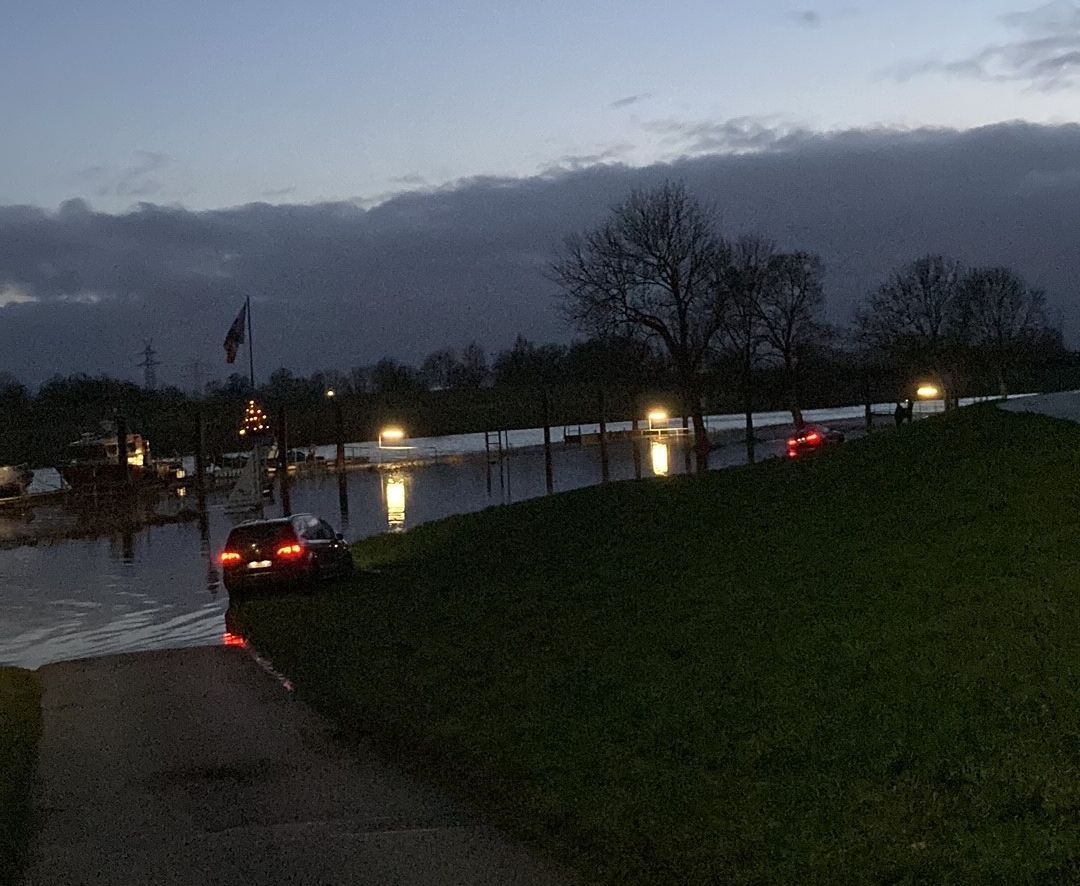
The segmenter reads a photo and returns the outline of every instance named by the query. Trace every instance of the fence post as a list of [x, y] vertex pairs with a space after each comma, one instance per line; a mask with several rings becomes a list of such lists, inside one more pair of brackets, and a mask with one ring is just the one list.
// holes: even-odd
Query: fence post
[[547, 390], [545, 389], [542, 396], [543, 418], [543, 429], [545, 460], [545, 474], [546, 490], [548, 494], [553, 493], [554, 486], [553, 481], [553, 472], [550, 425], [550, 404]]

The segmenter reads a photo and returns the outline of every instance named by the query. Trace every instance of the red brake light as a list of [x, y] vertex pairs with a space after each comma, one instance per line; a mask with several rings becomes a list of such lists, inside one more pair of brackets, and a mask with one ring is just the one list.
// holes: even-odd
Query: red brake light
[[279, 547], [276, 552], [276, 557], [287, 559], [292, 559], [298, 557], [303, 553], [303, 549], [301, 545], [297, 543], [293, 543]]
[[795, 448], [798, 443], [797, 439], [793, 438], [787, 441], [787, 446], [790, 448]]
[[816, 432], [812, 432], [807, 435], [805, 439], [807, 443], [815, 445], [821, 441], [821, 436]]
[[239, 562], [241, 560], [241, 556], [239, 553], [231, 551], [224, 551], [220, 556], [220, 561], [222, 565], [226, 565]]

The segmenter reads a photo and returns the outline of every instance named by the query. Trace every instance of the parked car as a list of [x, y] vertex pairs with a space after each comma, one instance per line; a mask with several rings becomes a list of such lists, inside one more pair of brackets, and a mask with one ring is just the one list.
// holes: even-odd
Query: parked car
[[311, 587], [317, 582], [350, 575], [354, 568], [350, 550], [342, 535], [324, 520], [313, 514], [304, 513], [276, 519], [250, 521], [236, 525], [230, 532], [220, 559], [226, 589], [232, 595], [260, 589]]
[[787, 440], [787, 458], [791, 460], [815, 455], [832, 444], [843, 443], [846, 435], [841, 431], [814, 425], [807, 425], [793, 437]]

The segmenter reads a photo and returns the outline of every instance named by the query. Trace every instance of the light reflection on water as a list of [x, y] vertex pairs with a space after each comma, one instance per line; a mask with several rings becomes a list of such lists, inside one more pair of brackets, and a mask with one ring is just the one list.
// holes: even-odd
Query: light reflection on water
[[[0, 663], [34, 667], [48, 662], [121, 652], [222, 643], [227, 596], [220, 586], [215, 560], [231, 525], [245, 518], [225, 514], [223, 493], [211, 494], [205, 513], [187, 513], [196, 507], [194, 493], [181, 500], [173, 498], [134, 514], [112, 515], [107, 524], [118, 529], [100, 532], [101, 514], [74, 513], [63, 507], [39, 508], [28, 517], [0, 514]], [[349, 521], [339, 516], [337, 478], [329, 471], [294, 479], [291, 489], [292, 510], [318, 513], [340, 528], [349, 541], [384, 532], [401, 530], [450, 515], [545, 494], [543, 450], [512, 450], [503, 462], [489, 466], [483, 456], [460, 457], [431, 464], [395, 468], [393, 472], [362, 470], [348, 472]], [[555, 489], [561, 491], [597, 483], [601, 479], [598, 448], [558, 447], [553, 450]], [[664, 445], [662, 468], [656, 449], [642, 467], [644, 475], [682, 472], [686, 467], [677, 444]], [[636, 471], [628, 442], [613, 442], [610, 448], [611, 480], [631, 479]], [[742, 462], [741, 445], [714, 451], [711, 464], [714, 468]], [[265, 516], [279, 516], [280, 504], [267, 504]], [[764, 445], [761, 457], [779, 453]], [[161, 522], [165, 519], [185, 518], [185, 522]]]

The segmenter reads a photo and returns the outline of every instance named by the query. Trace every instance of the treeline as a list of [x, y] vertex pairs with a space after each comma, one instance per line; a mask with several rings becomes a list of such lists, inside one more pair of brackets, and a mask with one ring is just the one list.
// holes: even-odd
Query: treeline
[[402, 424], [413, 437], [539, 426], [545, 417], [541, 398], [546, 393], [553, 425], [595, 422], [602, 402], [609, 420], [641, 416], [651, 403], [693, 419], [702, 464], [708, 447], [702, 417], [711, 412], [746, 412], [748, 460], [753, 462], [752, 412], [765, 409], [789, 409], [797, 426], [805, 408], [906, 399], [921, 381], [934, 381], [950, 403], [963, 396], [1003, 395], [1016, 390], [1060, 390], [1080, 387], [1080, 361], [1045, 318], [1045, 295], [1007, 267], [967, 267], [944, 255], [925, 255], [893, 271], [863, 299], [852, 325], [842, 330], [825, 323], [825, 267], [819, 256], [805, 251], [781, 251], [763, 235], [722, 236], [714, 214], [675, 183], [632, 194], [599, 227], [568, 238], [548, 274], [563, 290], [565, 311], [587, 338], [569, 345], [536, 344], [520, 336], [509, 349], [490, 355], [480, 344], [437, 350], [415, 367], [389, 358], [346, 372], [324, 370], [303, 378], [282, 367], [254, 392], [245, 376], [237, 373], [193, 396], [177, 389], [146, 391], [128, 382], [83, 376], [51, 379], [33, 394], [13, 378], [0, 376], [0, 463], [54, 464], [64, 459], [66, 446], [84, 433], [104, 433], [116, 412], [123, 412], [129, 427], [146, 435], [159, 457], [194, 452], [201, 420], [211, 457], [235, 449], [244, 400], [254, 395], [277, 425], [285, 417], [290, 447], [332, 442], [335, 416], [326, 392], [334, 390], [349, 440], [371, 440], [386, 423]]
[[[335, 417], [326, 393], [331, 389], [342, 406], [348, 440], [373, 439], [384, 424], [400, 423], [415, 437], [540, 425], [542, 418], [542, 391], [548, 391], [552, 423], [558, 425], [597, 421], [602, 389], [609, 420], [641, 416], [649, 405], [663, 404], [676, 413], [682, 411], [677, 375], [656, 345], [631, 338], [597, 338], [566, 345], [533, 343], [520, 336], [511, 348], [489, 357], [479, 346], [439, 350], [415, 367], [389, 358], [348, 372], [323, 371], [304, 377], [279, 368], [253, 394], [275, 420], [285, 411], [291, 447], [333, 442]], [[0, 376], [0, 463], [56, 464], [64, 459], [66, 446], [84, 433], [106, 433], [117, 409], [123, 412], [131, 428], [150, 438], [155, 455], [190, 454], [195, 449], [201, 412], [210, 455], [233, 451], [239, 445], [236, 433], [245, 400], [253, 395], [247, 378], [236, 373], [222, 383], [210, 383], [200, 397], [171, 387], [151, 392], [126, 381], [81, 375], [50, 379], [34, 394], [11, 376]], [[907, 364], [885, 355], [871, 362], [836, 338], [801, 351], [801, 406], [808, 408], [906, 398], [920, 375]], [[1039, 348], [1010, 362], [1007, 376], [1017, 390], [1080, 388], [1080, 355], [1067, 351], [1054, 335]], [[737, 412], [744, 405], [736, 358], [718, 353], [703, 372], [704, 407], [707, 412]], [[764, 360], [755, 370], [752, 406], [756, 411], [789, 408], [790, 384], [783, 367], [776, 360]], [[960, 394], [989, 395], [998, 392], [997, 362], [971, 362]]]
[[[731, 238], [720, 229], [718, 212], [695, 198], [681, 184], [669, 182], [650, 190], [634, 191], [597, 227], [568, 237], [548, 272], [563, 291], [565, 309], [581, 330], [593, 334], [620, 334], [654, 342], [667, 356], [682, 398], [693, 418], [699, 468], [706, 465], [709, 445], [703, 423], [711, 376], [717, 366], [726, 366], [740, 391], [746, 418], [747, 461], [754, 462], [753, 408], [760, 398], [762, 367], [780, 368], [794, 424], [801, 426], [809, 357], [830, 346], [861, 367], [865, 398], [870, 398], [875, 376], [931, 378], [944, 393], [947, 407], [966, 390], [985, 389], [985, 377], [992, 375], [997, 392], [1006, 393], [1011, 379], [1024, 367], [1062, 350], [1060, 336], [1046, 324], [1044, 295], [1006, 267], [967, 268], [943, 255], [926, 255], [895, 271], [863, 302], [853, 329], [837, 331], [821, 320], [825, 302], [824, 265], [820, 257], [807, 251], [782, 251], [765, 235], [746, 233]], [[897, 388], [893, 396], [908, 396], [910, 383]]]

